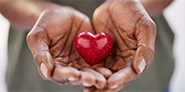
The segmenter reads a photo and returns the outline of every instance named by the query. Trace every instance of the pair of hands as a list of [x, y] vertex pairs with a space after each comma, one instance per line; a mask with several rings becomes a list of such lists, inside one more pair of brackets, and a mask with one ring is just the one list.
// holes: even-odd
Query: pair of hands
[[[63, 85], [63, 84], [75, 86], [81, 85], [85, 86], [84, 91], [89, 92], [113, 92], [117, 91], [121, 89], [129, 82], [133, 80], [139, 76], [144, 70], [150, 66], [153, 60], [154, 54], [154, 49], [156, 32], [156, 28], [154, 23], [149, 16], [145, 10], [140, 2], [136, 0], [107, 0], [100, 6], [96, 9], [93, 15], [93, 23], [91, 23], [90, 19], [85, 15], [74, 9], [70, 7], [65, 7], [61, 6], [60, 8], [45, 10], [40, 16], [35, 25], [30, 32], [27, 37], [28, 45], [33, 55], [39, 71], [40, 75], [46, 80], [50, 80]], [[106, 32], [112, 37], [113, 41], [113, 48], [111, 52], [104, 61], [96, 65], [91, 66], [87, 63], [79, 56], [74, 47], [74, 39], [78, 33], [86, 30], [94, 33], [98, 33], [102, 31]]]

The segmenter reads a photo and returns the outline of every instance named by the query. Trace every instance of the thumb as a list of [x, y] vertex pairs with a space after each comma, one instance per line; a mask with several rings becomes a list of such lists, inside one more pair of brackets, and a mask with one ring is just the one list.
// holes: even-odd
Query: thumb
[[143, 21], [140, 21], [137, 23], [139, 26], [136, 25], [137, 27], [136, 31], [135, 36], [138, 42], [138, 47], [136, 51], [134, 59], [132, 65], [133, 63], [133, 67], [137, 74], [138, 74], [142, 73], [145, 69], [149, 67], [153, 61], [154, 55], [155, 40], [156, 36], [156, 27], [154, 23], [151, 19], [146, 20], [147, 18], [143, 22], [144, 18], [143, 20], [141, 19]]
[[50, 53], [49, 52], [49, 46], [48, 48], [49, 42], [50, 44], [49, 38], [45, 29], [42, 27], [35, 25], [32, 30], [31, 30], [27, 36], [27, 43], [32, 53], [40, 74], [44, 79], [49, 78], [50, 78], [54, 67], [54, 62], [52, 57]]
[[150, 66], [153, 61], [154, 55], [154, 51], [150, 49], [144, 45], [142, 46], [141, 46], [137, 49], [133, 62], [133, 67], [137, 74], [141, 74], [144, 70]]

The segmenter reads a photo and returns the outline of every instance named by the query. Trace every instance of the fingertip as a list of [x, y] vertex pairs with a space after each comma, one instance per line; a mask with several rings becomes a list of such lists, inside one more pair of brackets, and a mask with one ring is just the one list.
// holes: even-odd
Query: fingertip
[[40, 66], [40, 69], [41, 71], [44, 76], [44, 77], [48, 78], [48, 69], [43, 62]]
[[146, 62], [144, 58], [140, 61], [140, 62], [138, 66], [139, 70], [139, 74], [141, 74], [144, 70], [146, 67]]
[[112, 56], [108, 56], [106, 59], [105, 66], [107, 68], [111, 68], [115, 65], [116, 61], [116, 58]]
[[146, 57], [149, 56], [144, 54], [148, 54], [150, 53], [146, 52], [146, 50], [145, 46], [140, 46], [137, 50], [133, 61], [133, 65], [132, 63], [134, 71], [138, 74], [141, 74], [145, 69], [147, 65]]
[[120, 85], [114, 85], [109, 87], [111, 88], [109, 89], [114, 89], [118, 87]]
[[146, 66], [146, 62], [144, 58], [140, 59], [142, 60], [137, 61], [138, 63], [133, 64], [133, 67], [135, 71], [138, 75], [140, 74], [145, 70]]
[[86, 87], [91, 87], [93, 85], [86, 82], [85, 82], [81, 84]]
[[74, 77], [69, 77], [68, 80], [71, 81], [77, 81], [79, 79]]
[[112, 73], [109, 69], [102, 67], [99, 67], [95, 68], [96, 71], [102, 74], [105, 78], [109, 78], [112, 74]]
[[113, 90], [116, 92], [117, 92], [122, 89], [126, 86], [125, 84], [121, 84], [120, 86]]
[[[139, 74], [142, 72], [152, 64], [154, 58], [155, 48], [155, 37], [153, 36], [156, 36], [152, 34], [152, 36], [145, 36], [147, 37], [151, 37], [151, 39], [148, 39], [141, 37], [139, 42], [138, 43], [138, 48], [136, 52], [133, 64], [134, 68], [138, 75]], [[145, 64], [145, 69], [143, 69], [143, 67]], [[146, 31], [149, 32], [150, 34], [150, 31]], [[143, 58], [144, 60], [141, 59]], [[140, 70], [139, 68], [140, 65]], [[142, 32], [144, 32], [143, 30]]]
[[69, 81], [68, 84], [72, 86], [80, 86], [82, 84], [78, 81]]
[[116, 73], [112, 75], [108, 80], [108, 88], [113, 89], [120, 85], [123, 81], [122, 78], [123, 80], [124, 72], [123, 74], [119, 73]]
[[92, 73], [90, 74], [94, 75], [96, 81], [95, 86], [96, 87], [99, 89], [103, 89], [105, 86], [107, 81], [106, 80], [104, 76], [96, 71], [92, 69], [88, 68], [84, 68], [84, 71], [87, 72]]
[[80, 74], [81, 72], [80, 82], [81, 82], [83, 86], [88, 87], [95, 85], [96, 80], [95, 79], [94, 75], [90, 74], [91, 73], [81, 71]]
[[38, 70], [41, 71], [38, 73], [43, 73], [40, 75], [42, 75], [46, 78], [50, 78], [52, 75], [53, 70], [54, 66], [54, 62], [49, 52], [47, 51], [41, 51], [37, 53], [34, 55], [34, 57], [35, 61], [37, 66], [38, 66]]
[[41, 78], [47, 81], [48, 79], [49, 81], [49, 79], [45, 77], [41, 70], [39, 66], [37, 67], [40, 77], [41, 75]]
[[52, 78], [55, 80], [60, 81], [62, 80], [60, 79], [64, 79], [70, 81], [75, 81], [79, 80], [80, 76], [80, 72], [78, 70], [71, 67], [62, 67], [56, 66], [54, 70]]
[[139, 47], [138, 47], [135, 54], [132, 64], [132, 66], [134, 70], [137, 74], [140, 74], [140, 71], [138, 67], [139, 63], [143, 56], [143, 48]]
[[92, 87], [86, 87], [84, 88], [84, 92], [94, 92], [96, 89], [94, 86]]
[[118, 86], [122, 84], [127, 83], [127, 82], [132, 80], [136, 78], [138, 76], [134, 71], [131, 66], [128, 66], [124, 68], [113, 74], [108, 80], [108, 88], [113, 89], [111, 88], [115, 88], [118, 84]]

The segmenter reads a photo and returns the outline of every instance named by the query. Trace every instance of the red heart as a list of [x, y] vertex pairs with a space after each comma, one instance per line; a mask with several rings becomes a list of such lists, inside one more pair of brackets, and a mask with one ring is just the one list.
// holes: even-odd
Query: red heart
[[90, 32], [84, 31], [86, 32], [83, 32], [79, 33], [75, 39], [75, 47], [77, 51], [84, 60], [91, 65], [97, 64], [98, 63], [104, 59], [108, 54], [111, 51], [113, 43], [111, 38], [107, 33], [101, 32], [95, 35], [94, 35]]

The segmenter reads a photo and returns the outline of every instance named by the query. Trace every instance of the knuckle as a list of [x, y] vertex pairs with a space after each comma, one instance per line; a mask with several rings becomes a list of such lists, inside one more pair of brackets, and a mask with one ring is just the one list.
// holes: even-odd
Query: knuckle
[[149, 23], [152, 30], [152, 31], [157, 32], [157, 28], [155, 22], [154, 21], [150, 21]]
[[32, 34], [30, 33], [28, 33], [28, 35], [26, 37], [27, 42], [29, 43], [30, 42], [32, 37], [31, 38]]
[[53, 13], [53, 9], [45, 9], [42, 13], [43, 15], [47, 15], [48, 14], [49, 15]]
[[36, 50], [39, 50], [38, 47], [39, 49], [38, 45], [49, 44], [49, 39], [47, 33], [44, 28], [37, 26], [39, 27], [33, 28], [30, 32], [30, 34], [29, 32], [26, 38], [28, 46], [32, 53], [33, 54], [38, 51]]
[[71, 6], [67, 6], [65, 7], [72, 10], [77, 10]]
[[143, 30], [141, 31], [146, 31], [148, 34], [148, 32], [154, 34], [152, 35], [156, 35], [157, 29], [156, 31], [156, 26], [155, 22], [151, 19], [143, 19], [143, 17], [139, 23], [140, 27], [139, 25], [139, 29]]
[[149, 51], [151, 51], [154, 55], [154, 46], [152, 45], [143, 43], [143, 44], [140, 45], [143, 47], [143, 50], [146, 49]]
[[29, 32], [26, 38], [28, 46], [30, 46], [34, 41], [34, 35], [31, 31], [30, 34]]
[[44, 28], [42, 27], [37, 26], [33, 28], [28, 34], [26, 38], [27, 38], [27, 42], [32, 42], [33, 41], [42, 35], [43, 35], [44, 31]]
[[148, 30], [151, 28], [151, 24], [150, 21], [145, 21], [145, 20], [141, 22], [141, 28]]

